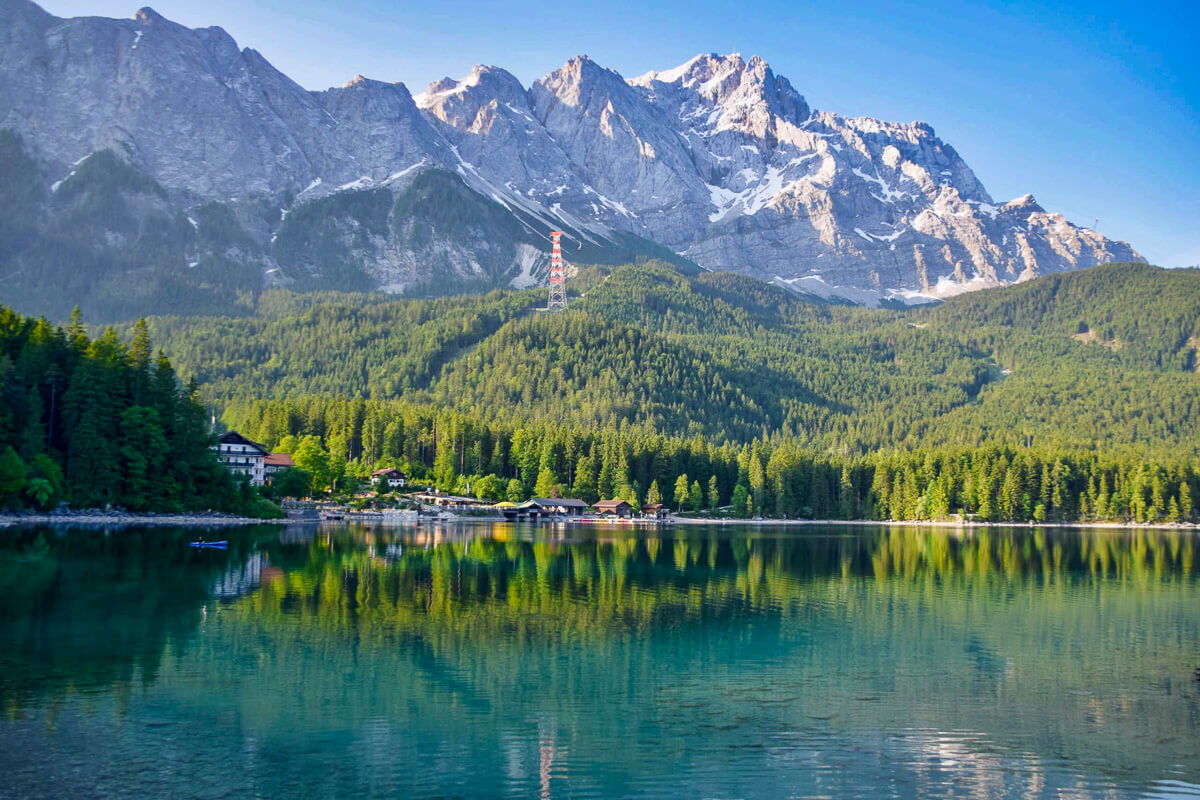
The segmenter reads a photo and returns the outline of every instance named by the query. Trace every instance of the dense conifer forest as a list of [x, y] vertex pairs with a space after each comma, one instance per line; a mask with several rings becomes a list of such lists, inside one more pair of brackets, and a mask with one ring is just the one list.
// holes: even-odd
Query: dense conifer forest
[[[631, 267], [588, 273], [570, 310], [550, 317], [533, 309], [543, 292], [498, 292], [482, 297], [359, 302], [350, 296], [267, 295], [255, 320], [155, 320], [154, 324], [200, 372], [224, 409], [226, 423], [272, 445], [294, 450], [331, 486], [343, 472], [365, 474], [373, 465], [397, 465], [440, 489], [512, 501], [547, 494], [664, 502], [685, 510], [717, 509], [736, 516], [937, 519], [963, 514], [986, 520], [1192, 520], [1200, 470], [1200, 377], [1195, 370], [1200, 314], [1200, 273], [1118, 264], [954, 299], [937, 307], [908, 311], [874, 310], [819, 303], [740, 275], [684, 275], [665, 267]], [[308, 362], [318, 391], [302, 391], [290, 364]]]
[[[552, 494], [666, 503], [674, 508], [738, 516], [942, 520], [958, 514], [994, 521], [1183, 521], [1197, 518], [1193, 499], [1200, 490], [1200, 373], [1200, 273], [1115, 264], [960, 297], [935, 307], [901, 310], [830, 305], [744, 276], [726, 273], [686, 274], [666, 264], [587, 269], [576, 280], [569, 310], [552, 316], [538, 310], [545, 291], [531, 290], [424, 299], [274, 290], [259, 296], [253, 316], [153, 318], [132, 332], [132, 343], [117, 360], [132, 366], [152, 333], [228, 426], [276, 450], [291, 452], [304, 472], [304, 490], [345, 489], [381, 466], [397, 466], [431, 487], [500, 500]], [[110, 331], [87, 347], [122, 348]]]
[[578, 293], [565, 313], [538, 313], [545, 291], [528, 290], [423, 300], [360, 295], [265, 293], [253, 317], [178, 317], [150, 319], [152, 330], [186, 375], [195, 376], [212, 402], [313, 395], [424, 403], [515, 426], [532, 422], [589, 429], [636, 429], [648, 433], [737, 442], [783, 437], [818, 450], [851, 455], [892, 447], [1008, 445], [1200, 455], [1200, 384], [1196, 355], [1200, 340], [1200, 271], [1166, 271], [1143, 265], [1116, 265], [1045, 277], [1019, 286], [961, 296], [934, 308], [900, 311], [825, 304], [745, 276], [727, 273], [682, 274], [667, 266], [597, 269], [572, 282]]
[[195, 386], [183, 387], [166, 355], [154, 352], [146, 323], [136, 324], [128, 346], [110, 329], [90, 340], [77, 314], [65, 328], [26, 318], [0, 306], [0, 508], [50, 508], [65, 500], [78, 507], [118, 507], [135, 511], [166, 511], [210, 509], [269, 516], [279, 512], [248, 485], [237, 482], [215, 459], [206, 411], [197, 401]]
[[291, 452], [320, 489], [345, 482], [344, 475], [363, 477], [376, 465], [398, 466], [429, 486], [484, 498], [520, 501], [532, 496], [573, 496], [592, 502], [602, 498], [623, 498], [631, 503], [662, 502], [682, 511], [717, 511], [741, 518], [756, 516], [833, 519], [946, 519], [961, 513], [983, 521], [1188, 521], [1196, 518], [1194, 499], [1200, 489], [1200, 462], [1194, 459], [1133, 454], [1104, 455], [1083, 449], [1024, 447], [997, 444], [881, 451], [865, 455], [843, 455], [815, 450], [785, 437], [739, 444], [653, 434], [636, 428], [592, 430], [548, 424], [512, 425], [487, 421], [468, 414], [396, 401], [310, 397], [276, 401], [234, 401], [225, 412], [226, 423], [280, 450]]

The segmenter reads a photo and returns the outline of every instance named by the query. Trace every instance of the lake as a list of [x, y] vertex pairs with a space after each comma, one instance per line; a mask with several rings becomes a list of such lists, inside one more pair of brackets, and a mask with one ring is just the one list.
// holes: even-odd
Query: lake
[[1189, 532], [885, 527], [762, 528], [737, 525], [650, 530], [477, 524], [401, 529], [261, 526], [205, 533], [231, 542], [229, 551], [192, 550], [197, 530], [17, 528], [0, 531], [0, 797], [304, 797], [1107, 798], [1200, 796], [1200, 593], [1199, 536]]

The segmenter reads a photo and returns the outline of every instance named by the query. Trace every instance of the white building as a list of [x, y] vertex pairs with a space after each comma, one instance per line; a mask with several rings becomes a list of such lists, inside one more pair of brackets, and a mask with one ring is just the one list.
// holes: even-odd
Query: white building
[[407, 481], [407, 477], [402, 471], [392, 468], [379, 469], [372, 473], [372, 482], [377, 484], [385, 480], [389, 489], [401, 488], [405, 486]]
[[264, 485], [266, 478], [264, 461], [269, 452], [265, 447], [247, 439], [235, 431], [230, 431], [221, 436], [215, 448], [221, 463], [234, 474], [247, 474], [252, 485], [259, 486]]

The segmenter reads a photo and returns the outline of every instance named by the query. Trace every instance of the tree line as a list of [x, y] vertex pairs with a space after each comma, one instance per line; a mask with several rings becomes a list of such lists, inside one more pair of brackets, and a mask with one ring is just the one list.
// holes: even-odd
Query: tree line
[[1198, 519], [1194, 499], [1200, 488], [1200, 462], [1123, 453], [1102, 455], [1086, 449], [1026, 448], [1003, 444], [880, 451], [861, 456], [812, 449], [784, 436], [741, 443], [649, 433], [634, 426], [601, 429], [487, 419], [430, 405], [409, 402], [310, 396], [283, 400], [237, 399], [224, 410], [224, 423], [277, 450], [292, 452], [298, 464], [312, 474], [317, 490], [362, 481], [377, 467], [400, 467], [419, 484], [487, 499], [520, 501], [531, 496], [570, 496], [589, 501], [620, 498], [636, 505], [658, 501], [684, 512], [716, 511], [742, 518], [757, 516], [832, 519], [939, 520], [961, 515], [984, 521], [1083, 521], [1180, 522]]
[[207, 412], [197, 400], [196, 385], [183, 386], [166, 355], [154, 351], [146, 323], [138, 322], [128, 345], [110, 328], [96, 338], [89, 338], [77, 311], [65, 327], [55, 327], [43, 319], [26, 318], [0, 306], [0, 508], [50, 508], [64, 500], [77, 507], [118, 507], [139, 512], [208, 509], [272, 516], [279, 510], [244, 482], [237, 482], [215, 457]]

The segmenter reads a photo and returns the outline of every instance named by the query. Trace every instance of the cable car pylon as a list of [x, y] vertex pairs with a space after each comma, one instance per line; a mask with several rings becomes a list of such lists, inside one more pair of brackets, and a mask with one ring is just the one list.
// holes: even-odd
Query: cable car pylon
[[565, 287], [565, 273], [561, 250], [561, 238], [564, 232], [552, 230], [549, 234], [552, 244], [547, 311], [556, 311], [566, 308], [567, 302]]

